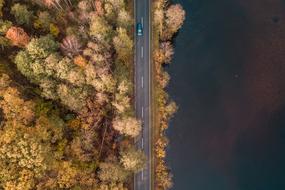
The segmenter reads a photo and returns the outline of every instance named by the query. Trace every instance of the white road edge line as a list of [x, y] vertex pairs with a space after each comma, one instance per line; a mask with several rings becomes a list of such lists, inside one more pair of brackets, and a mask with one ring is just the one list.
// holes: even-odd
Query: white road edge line
[[[135, 41], [134, 46], [134, 52], [133, 50], [134, 54], [134, 58], [133, 60], [134, 62], [135, 67], [136, 65], [136, 50], [135, 52], [136, 48], [135, 44], [136, 42], [136, 36], [134, 33], [134, 43]], [[134, 18], [136, 18], [136, 0], [134, 0], [134, 6], [133, 4], [134, 14]], [[133, 175], [133, 181], [134, 179], [133, 187], [135, 190], [136, 186], [136, 177], [137, 176]], [[134, 69], [134, 81], [136, 84], [136, 69]], [[134, 97], [136, 97], [136, 87], [134, 87]], [[134, 106], [135, 108], [136, 111], [136, 101]]]
[[141, 46], [141, 58], [145, 57], [144, 56], [144, 48], [145, 47]]
[[[148, 0], [149, 9], [148, 13], [149, 29], [148, 27], [149, 33], [148, 39], [149, 43], [148, 51], [149, 55], [148, 57], [149, 65], [149, 98], [148, 102], [150, 107], [148, 111], [150, 117], [153, 117], [151, 115], [151, 80], [152, 79], [151, 76], [152, 75], [151, 70], [152, 72], [151, 63], [151, 46], [152, 48], [151, 42], [151, 38], [152, 32], [151, 34], [152, 20], [152, 4], [151, 0]], [[150, 140], [149, 151], [150, 160], [149, 161], [149, 177], [150, 175], [149, 184], [149, 190], [152, 190], [152, 164], [151, 157], [152, 159], [151, 144], [151, 128], [152, 130], [151, 122], [151, 118], [149, 120], [149, 136]]]

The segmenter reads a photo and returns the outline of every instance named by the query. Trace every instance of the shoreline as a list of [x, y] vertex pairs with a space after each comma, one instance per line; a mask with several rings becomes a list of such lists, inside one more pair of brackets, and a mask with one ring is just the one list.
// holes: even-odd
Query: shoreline
[[[171, 62], [172, 57], [174, 53], [173, 43], [173, 39], [184, 22], [185, 16], [185, 12], [180, 4], [173, 4], [160, 0], [153, 1], [153, 53], [154, 81], [153, 106], [155, 119], [153, 117], [154, 129], [153, 135], [154, 141], [154, 161], [155, 169], [154, 167], [155, 187], [156, 190], [165, 190], [170, 189], [173, 185], [172, 176], [171, 172], [166, 163], [166, 151], [168, 144], [168, 140], [165, 133], [168, 128], [169, 122], [177, 110], [177, 106], [176, 105], [167, 94], [166, 88], [170, 79], [170, 75], [166, 72], [164, 67]], [[172, 24], [176, 24], [176, 28], [171, 31], [167, 31], [170, 25], [167, 26], [167, 22], [171, 23], [172, 20]], [[177, 20], [171, 18], [172, 14], [175, 18], [177, 14]]]

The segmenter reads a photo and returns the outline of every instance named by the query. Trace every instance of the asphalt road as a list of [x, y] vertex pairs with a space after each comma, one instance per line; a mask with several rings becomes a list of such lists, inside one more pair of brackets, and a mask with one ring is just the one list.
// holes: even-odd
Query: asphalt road
[[152, 158], [151, 153], [151, 125], [150, 102], [151, 84], [150, 49], [150, 22], [150, 6], [151, 0], [135, 0], [134, 9], [135, 7], [135, 25], [140, 22], [143, 26], [143, 35], [138, 37], [135, 32], [135, 104], [136, 114], [137, 118], [141, 120], [143, 125], [142, 134], [136, 139], [137, 147], [144, 151], [144, 152], [147, 157], [147, 164], [145, 169], [135, 175], [134, 184], [134, 190], [151, 190], [152, 179], [151, 178], [151, 162]]

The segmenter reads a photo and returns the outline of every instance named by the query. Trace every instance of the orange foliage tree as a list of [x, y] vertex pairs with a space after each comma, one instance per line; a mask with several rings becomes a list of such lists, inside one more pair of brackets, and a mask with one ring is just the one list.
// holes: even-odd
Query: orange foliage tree
[[12, 45], [20, 47], [24, 47], [29, 43], [30, 39], [30, 38], [26, 32], [20, 27], [16, 27], [12, 26], [14, 27], [9, 28], [7, 32], [6, 31], [6, 35], [5, 37], [11, 41]]

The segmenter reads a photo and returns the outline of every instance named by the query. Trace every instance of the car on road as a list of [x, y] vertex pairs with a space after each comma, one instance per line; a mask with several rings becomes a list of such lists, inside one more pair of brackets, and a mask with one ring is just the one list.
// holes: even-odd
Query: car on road
[[137, 23], [136, 29], [137, 33], [138, 36], [142, 36], [143, 34], [143, 27], [141, 23]]

